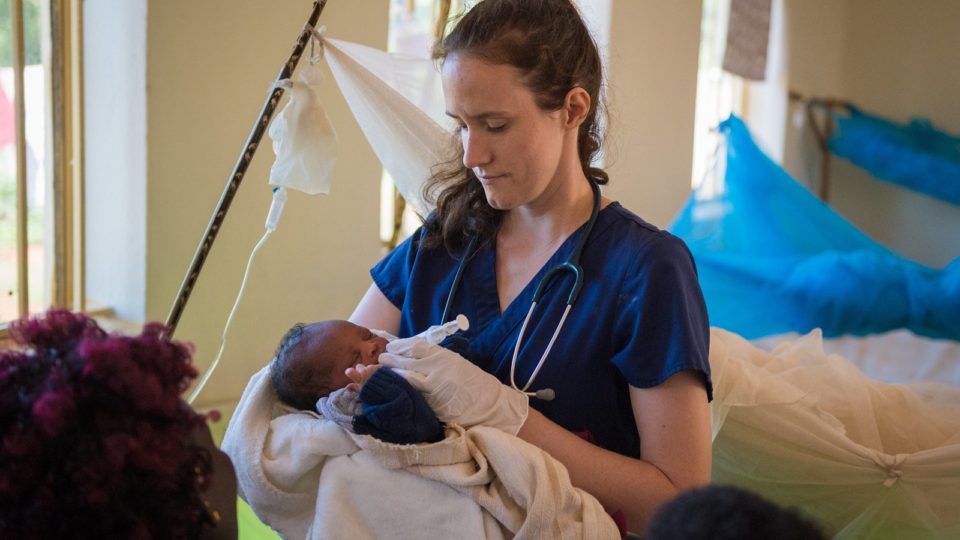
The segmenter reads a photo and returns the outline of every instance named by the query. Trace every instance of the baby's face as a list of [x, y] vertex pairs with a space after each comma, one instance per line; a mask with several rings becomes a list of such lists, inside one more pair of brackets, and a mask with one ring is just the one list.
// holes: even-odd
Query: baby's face
[[378, 363], [379, 354], [385, 352], [387, 340], [373, 334], [367, 329], [346, 321], [327, 321], [309, 326], [311, 350], [322, 351], [322, 357], [328, 358], [331, 363], [328, 367], [331, 378], [335, 388], [343, 388], [352, 381], [344, 372], [349, 368], [359, 365], [374, 365]]

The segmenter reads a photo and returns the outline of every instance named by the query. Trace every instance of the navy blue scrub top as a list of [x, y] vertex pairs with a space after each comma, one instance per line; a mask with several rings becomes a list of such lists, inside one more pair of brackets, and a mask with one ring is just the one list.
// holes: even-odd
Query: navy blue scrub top
[[[580, 258], [585, 277], [582, 289], [550, 353], [529, 391], [552, 387], [557, 394], [553, 402], [531, 398], [530, 405], [569, 431], [588, 431], [599, 445], [627, 456], [640, 457], [639, 439], [629, 396], [628, 384], [641, 388], [654, 387], [681, 370], [694, 370], [702, 375], [709, 397], [713, 395], [708, 362], [709, 328], [707, 314], [691, 254], [680, 239], [647, 223], [615, 202], [600, 211], [597, 222]], [[510, 364], [517, 337], [539, 282], [548, 270], [566, 260], [584, 231], [584, 226], [571, 235], [501, 315], [495, 275], [495, 250], [490, 242], [480, 247], [467, 264], [450, 313], [467, 315], [471, 328], [463, 334], [469, 341], [469, 356], [477, 365], [509, 385]], [[380, 291], [402, 312], [398, 337], [412, 336], [439, 322], [459, 261], [444, 248], [419, 249], [422, 232], [421, 228], [382, 260], [370, 272]], [[526, 330], [517, 363], [516, 379], [518, 387], [524, 387], [562, 316], [574, 277], [567, 271], [552, 278]]]

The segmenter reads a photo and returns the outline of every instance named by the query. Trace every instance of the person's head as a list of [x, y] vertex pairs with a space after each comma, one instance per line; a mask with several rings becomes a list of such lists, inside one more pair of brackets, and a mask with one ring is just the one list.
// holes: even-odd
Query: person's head
[[288, 330], [281, 340], [270, 366], [271, 380], [279, 398], [289, 406], [303, 410], [314, 410], [317, 399], [348, 385], [352, 381], [345, 373], [347, 368], [358, 365], [375, 365], [378, 361], [379, 355], [385, 351], [387, 340], [372, 333], [367, 329], [343, 320], [320, 321], [307, 325], [299, 323]]
[[732, 486], [712, 485], [684, 492], [660, 508], [650, 522], [645, 538], [649, 540], [763, 540], [771, 539], [788, 540], [825, 540], [824, 534], [814, 522], [793, 510], [784, 509], [747, 490]]
[[186, 345], [164, 338], [165, 326], [149, 323], [139, 336], [125, 337], [106, 334], [90, 317], [61, 310], [51, 310], [45, 317], [21, 320], [11, 325], [11, 335], [19, 348], [0, 351], [0, 536], [7, 538], [35, 537], [50, 538], [195, 538], [208, 535], [236, 534], [236, 481], [230, 460], [215, 448], [206, 424], [207, 416], [193, 411], [179, 398], [197, 373], [191, 363], [191, 351]]
[[601, 100], [602, 68], [597, 48], [576, 7], [568, 0], [484, 0], [467, 12], [435, 50], [435, 57], [441, 61], [447, 111], [460, 125], [459, 163], [451, 162], [452, 168], [438, 170], [425, 186], [425, 196], [437, 199], [438, 231], [443, 243], [453, 251], [462, 244], [467, 236], [477, 234], [485, 238], [495, 233], [502, 212], [522, 205], [535, 204], [540, 197], [559, 187], [555, 182], [592, 180], [599, 184], [607, 183], [607, 173], [590, 165], [601, 145], [598, 111]]

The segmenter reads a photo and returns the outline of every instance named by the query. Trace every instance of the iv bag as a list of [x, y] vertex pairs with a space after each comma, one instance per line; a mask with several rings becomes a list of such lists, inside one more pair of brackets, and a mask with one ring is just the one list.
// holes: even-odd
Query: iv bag
[[270, 126], [268, 133], [272, 140], [276, 158], [271, 168], [269, 184], [297, 190], [311, 195], [329, 192], [336, 158], [336, 135], [319, 98], [316, 88], [323, 79], [319, 63], [312, 63], [302, 71], [300, 80], [290, 80], [290, 100]]

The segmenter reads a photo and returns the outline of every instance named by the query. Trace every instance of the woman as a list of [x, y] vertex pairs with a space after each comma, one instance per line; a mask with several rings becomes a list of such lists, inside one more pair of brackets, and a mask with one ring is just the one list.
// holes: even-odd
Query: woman
[[45, 317], [15, 322], [10, 331], [20, 348], [0, 351], [0, 538], [237, 538], [236, 505], [236, 480], [230, 459], [216, 448], [206, 424], [207, 416], [193, 411], [179, 397], [197, 373], [191, 364], [189, 347], [165, 338], [163, 325], [147, 325], [140, 336], [109, 336], [85, 315], [52, 309]]
[[[610, 512], [624, 511], [631, 530], [641, 531], [657, 507], [682, 490], [709, 482], [711, 461], [707, 316], [691, 257], [681, 241], [647, 223], [604, 196], [592, 232], [584, 229], [595, 203], [593, 184], [607, 184], [607, 173], [589, 165], [600, 147], [597, 107], [603, 73], [596, 47], [575, 7], [567, 0], [484, 0], [465, 15], [438, 48], [448, 115], [458, 123], [462, 152], [452, 170], [436, 172], [424, 191], [437, 195], [437, 209], [421, 229], [371, 270], [374, 282], [350, 318], [354, 323], [409, 336], [439, 322], [461, 260], [466, 257], [461, 283], [451, 301], [450, 314], [464, 313], [471, 321], [467, 357], [503, 383], [510, 384], [514, 346], [538, 284], [550, 268], [567, 260], [583, 235], [590, 232], [582, 252], [583, 287], [531, 389], [553, 388], [555, 400], [532, 399], [529, 414], [518, 416], [518, 436], [538, 446], [565, 464], [575, 485], [595, 495]], [[516, 363], [516, 384], [522, 387], [531, 376], [561, 318], [574, 280], [568, 273], [552, 277], [524, 332]], [[470, 406], [496, 409], [503, 400], [472, 402]], [[488, 382], [470, 382], [506, 396]], [[588, 432], [595, 445], [572, 432]], [[448, 353], [447, 364], [466, 361]], [[477, 248], [467, 249], [474, 236]]]

